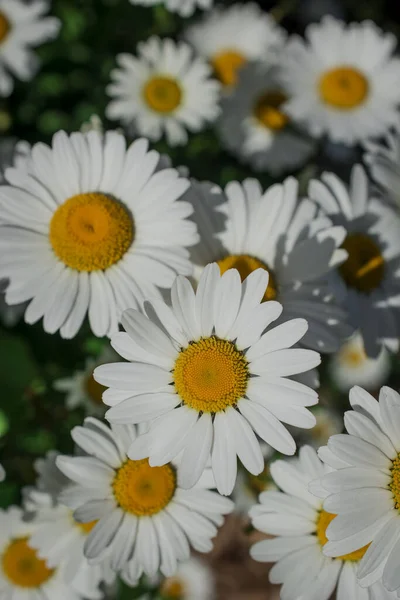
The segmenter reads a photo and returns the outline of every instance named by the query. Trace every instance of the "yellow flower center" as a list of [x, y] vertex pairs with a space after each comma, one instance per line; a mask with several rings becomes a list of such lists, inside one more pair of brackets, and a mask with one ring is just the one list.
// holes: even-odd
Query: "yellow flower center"
[[379, 287], [384, 277], [385, 267], [384, 259], [378, 246], [369, 236], [361, 233], [354, 233], [348, 235], [341, 246], [348, 252], [348, 258], [339, 268], [342, 277], [348, 286], [356, 289], [361, 292], [368, 293]]
[[181, 104], [182, 98], [182, 91], [180, 86], [176, 80], [172, 78], [159, 76], [149, 80], [145, 85], [143, 90], [143, 94], [145, 101], [150, 108], [156, 112], [163, 113], [169, 113], [175, 110]]
[[8, 546], [1, 557], [3, 573], [6, 577], [13, 585], [24, 588], [38, 588], [51, 578], [55, 571], [54, 569], [50, 569], [46, 566], [46, 562], [38, 557], [36, 551], [28, 545], [28, 537], [14, 539]]
[[165, 579], [160, 588], [161, 595], [169, 600], [183, 600], [185, 597], [185, 586], [183, 582], [177, 577], [172, 577]]
[[350, 110], [355, 108], [362, 104], [367, 98], [369, 91], [369, 83], [365, 76], [355, 68], [343, 66], [328, 71], [321, 76], [319, 83], [319, 87], [320, 95], [324, 103], [329, 105], [339, 110]]
[[389, 487], [392, 493], [393, 493], [394, 505], [397, 510], [400, 510], [400, 453], [392, 463], [391, 474], [392, 478]]
[[274, 300], [277, 296], [277, 287], [275, 275], [270, 267], [258, 259], [248, 255], [229, 255], [224, 258], [216, 262], [218, 263], [220, 269], [221, 275], [229, 269], [236, 268], [239, 272], [242, 282], [254, 271], [259, 268], [266, 270], [269, 274], [269, 282], [262, 301]]
[[93, 374], [89, 374], [91, 375], [86, 378], [85, 385], [85, 390], [92, 403], [96, 405], [103, 405], [102, 398], [103, 393], [107, 388], [99, 383], [94, 379]]
[[[319, 514], [317, 521], [317, 529], [316, 534], [319, 542], [322, 548], [328, 541], [326, 534], [326, 530], [331, 522], [337, 515], [329, 513], [323, 510]], [[341, 560], [346, 561], [357, 562], [361, 560], [365, 554], [370, 544], [367, 545], [351, 553], [338, 557], [337, 558]]]
[[289, 117], [279, 108], [287, 101], [287, 97], [280, 91], [272, 91], [266, 93], [259, 97], [254, 107], [254, 115], [259, 122], [266, 128], [278, 131], [284, 128], [289, 123]]
[[93, 521], [85, 523], [83, 523], [75, 521], [76, 526], [86, 535], [88, 535], [92, 530], [94, 528], [98, 521], [96, 520]]
[[115, 498], [119, 506], [125, 511], [133, 514], [137, 516], [149, 516], [157, 513], [167, 506], [173, 497], [177, 486], [176, 479], [176, 473], [172, 466], [168, 464], [161, 467], [150, 467], [147, 459], [140, 460], [136, 461], [128, 459], [117, 471], [112, 485]]
[[181, 351], [176, 360], [173, 372], [173, 377], [176, 391], [185, 404], [199, 412], [216, 413], [236, 404], [245, 395], [248, 379], [248, 364], [244, 354], [237, 349], [234, 343], [212, 336], [195, 342], [191, 342], [189, 346]]
[[7, 37], [11, 29], [11, 24], [8, 18], [4, 13], [0, 11], [0, 44], [4, 42], [4, 41]]
[[341, 353], [342, 362], [346, 365], [352, 368], [356, 368], [362, 364], [367, 360], [367, 356], [363, 348], [344, 348]]
[[120, 260], [129, 249], [134, 239], [134, 223], [131, 215], [127, 208], [117, 200], [105, 194], [98, 192], [75, 195], [67, 200], [56, 210], [51, 220], [49, 236], [52, 247], [57, 257], [68, 267], [81, 271], [105, 270]]
[[243, 66], [247, 61], [246, 57], [234, 50], [226, 50], [216, 55], [211, 59], [211, 63], [215, 72], [216, 77], [226, 86], [231, 86], [237, 83], [238, 73], [239, 68]]

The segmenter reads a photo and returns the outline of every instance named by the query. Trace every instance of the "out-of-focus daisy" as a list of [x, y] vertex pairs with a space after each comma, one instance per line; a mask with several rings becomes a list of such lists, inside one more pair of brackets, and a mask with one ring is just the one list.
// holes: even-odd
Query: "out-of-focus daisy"
[[359, 562], [368, 550], [362, 545], [336, 559], [327, 558], [322, 554], [327, 541], [326, 530], [336, 515], [326, 512], [322, 507], [323, 500], [313, 495], [308, 488], [310, 482], [323, 476], [330, 469], [322, 464], [314, 449], [308, 446], [302, 446], [299, 458], [288, 461], [277, 461], [271, 464], [271, 473], [277, 485], [283, 491], [266, 491], [261, 494], [260, 503], [249, 510], [253, 526], [261, 532], [276, 536], [275, 538], [261, 541], [252, 546], [250, 553], [255, 560], [262, 562], [276, 562], [269, 574], [270, 582], [283, 585], [280, 596], [286, 600], [328, 600], [336, 588], [336, 600], [362, 599], [367, 600], [393, 600], [396, 596], [387, 592], [379, 582], [367, 591], [358, 586], [356, 573]]
[[58, 501], [58, 497], [61, 492], [70, 482], [70, 481], [59, 469], [56, 464], [56, 460], [59, 452], [55, 450], [51, 450], [42, 458], [40, 458], [35, 461], [34, 465], [37, 476], [35, 486], [38, 490], [52, 496], [54, 504]]
[[4, 469], [2, 465], [0, 463], [0, 482], [4, 481], [6, 474]]
[[289, 42], [282, 63], [282, 76], [289, 93], [289, 99], [284, 108], [295, 119], [305, 124], [313, 135], [319, 136], [325, 133], [333, 140], [353, 144], [371, 137], [382, 135], [397, 122], [397, 107], [400, 102], [398, 92], [400, 84], [400, 60], [392, 56], [397, 43], [394, 34], [384, 33], [371, 21], [347, 24], [328, 15], [318, 24], [311, 24], [306, 30], [306, 41], [295, 35]]
[[323, 173], [320, 181], [312, 180], [309, 187], [309, 195], [321, 208], [334, 224], [344, 226], [347, 234], [342, 246], [348, 253], [348, 259], [339, 266], [335, 280], [337, 297], [342, 298], [349, 312], [351, 325], [361, 333], [366, 353], [370, 357], [377, 358], [383, 345], [393, 352], [398, 350], [399, 345], [400, 255], [400, 218], [392, 209], [370, 195], [367, 177], [363, 168], [359, 165], [355, 165], [352, 171], [350, 183], [348, 187], [334, 173]]
[[87, 558], [100, 560], [107, 550], [111, 566], [115, 571], [125, 567], [125, 577], [133, 584], [144, 573], [150, 577], [155, 576], [159, 569], [167, 578], [175, 574], [178, 562], [188, 560], [190, 553], [189, 543], [198, 551], [207, 552], [212, 549], [212, 539], [223, 521], [223, 515], [233, 511], [233, 502], [198, 485], [196, 489], [184, 490], [179, 485], [179, 470], [171, 463], [158, 467], [151, 467], [147, 459], [131, 461], [126, 453], [138, 434], [134, 426], [114, 426], [110, 429], [98, 420], [90, 418], [85, 420], [85, 426], [72, 429], [72, 438], [87, 455], [76, 457], [60, 456], [57, 460], [58, 467], [76, 484], [62, 494], [61, 499], [74, 510], [74, 519], [83, 523], [97, 522], [85, 541], [84, 552]]
[[[26, 165], [29, 158], [31, 147], [29, 143], [23, 140], [17, 140], [13, 138], [6, 138], [0, 142], [0, 183], [4, 183], [4, 173], [7, 168], [11, 166], [22, 168]], [[1, 222], [1, 215], [0, 220]]]
[[135, 5], [152, 6], [159, 4], [162, 2], [164, 3], [166, 8], [171, 12], [176, 12], [182, 17], [187, 17], [191, 16], [197, 7], [204, 10], [209, 10], [213, 3], [213, 0], [130, 0], [131, 3]]
[[322, 352], [332, 352], [338, 349], [342, 341], [351, 331], [346, 324], [346, 313], [338, 307], [333, 296], [329, 277], [335, 266], [342, 263], [347, 254], [338, 248], [345, 238], [345, 228], [334, 227], [327, 217], [319, 217], [317, 205], [307, 199], [298, 202], [298, 184], [294, 178], [287, 178], [282, 185], [273, 185], [264, 192], [256, 179], [246, 179], [242, 184], [232, 181], [225, 187], [225, 196], [207, 184], [193, 182], [185, 198], [192, 203], [194, 210], [193, 217], [197, 224], [201, 242], [192, 248], [192, 259], [195, 265], [194, 275], [197, 280], [205, 265], [216, 260], [222, 273], [231, 268], [237, 269], [243, 281], [255, 269], [261, 268], [269, 272], [269, 282], [262, 300], [277, 300], [284, 305], [284, 319], [301, 317], [307, 319], [309, 327], [300, 344]]
[[383, 142], [376, 142], [369, 141], [364, 144], [366, 151], [364, 158], [365, 163], [368, 165], [373, 179], [377, 184], [382, 196], [393, 203], [397, 209], [400, 207], [400, 120], [396, 129], [388, 133]]
[[0, 600], [35, 600], [39, 599], [76, 600], [92, 597], [92, 584], [87, 587], [81, 582], [67, 582], [64, 565], [52, 568], [44, 561], [30, 545], [30, 540], [35, 528], [35, 523], [23, 521], [23, 511], [16, 507], [12, 507], [5, 511], [0, 510]]
[[315, 142], [301, 132], [282, 109], [282, 105], [287, 101], [287, 96], [278, 78], [276, 68], [267, 68], [259, 63], [250, 63], [242, 68], [238, 75], [238, 83], [232, 93], [224, 97], [221, 104], [222, 113], [218, 123], [218, 131], [223, 145], [243, 162], [250, 164], [256, 171], [267, 171], [274, 175], [299, 167], [309, 159], [315, 148]]
[[249, 510], [257, 500], [260, 493], [266, 490], [276, 488], [270, 474], [269, 463], [274, 451], [268, 444], [262, 443], [261, 448], [264, 459], [264, 470], [258, 475], [254, 475], [243, 469], [239, 469], [235, 486], [232, 495], [235, 505], [236, 512], [247, 514]]
[[107, 87], [107, 93], [112, 99], [106, 110], [107, 117], [113, 120], [119, 120], [126, 126], [132, 125], [135, 131], [156, 142], [165, 133], [167, 141], [172, 146], [184, 144], [188, 141], [187, 130], [194, 132], [201, 130], [207, 122], [213, 122], [219, 113], [219, 83], [211, 77], [211, 70], [201, 57], [195, 57], [191, 48], [184, 42], [177, 43], [170, 39], [161, 39], [154, 36], [138, 44], [138, 57], [125, 53], [117, 56], [118, 67], [111, 72], [112, 83]]
[[66, 393], [66, 397], [65, 402], [68, 409], [72, 410], [79, 406], [83, 406], [87, 415], [104, 415], [105, 410], [105, 406], [102, 401], [102, 395], [105, 390], [93, 377], [93, 370], [99, 365], [115, 361], [120, 357], [108, 346], [107, 345], [97, 358], [89, 358], [86, 360], [85, 369], [81, 371], [76, 371], [72, 376], [56, 380], [53, 387], [58, 391]]
[[9, 96], [14, 88], [13, 76], [22, 81], [28, 81], [33, 77], [39, 66], [39, 61], [31, 49], [57, 36], [61, 24], [58, 18], [45, 16], [50, 6], [50, 2], [46, 0], [34, 0], [29, 3], [19, 0], [0, 0], [0, 96]]
[[31, 299], [25, 314], [25, 321], [32, 324], [42, 318], [45, 331], [51, 334], [59, 330], [63, 338], [75, 337], [87, 313], [93, 334], [103, 336], [117, 330], [119, 316], [125, 308], [142, 305], [144, 295], [160, 295], [159, 287], [169, 287], [177, 273], [189, 274], [192, 269], [186, 247], [198, 241], [195, 225], [186, 218], [193, 211], [189, 204], [178, 199], [190, 184], [173, 169], [157, 170], [160, 157], [156, 151], [147, 151], [148, 142], [141, 138], [126, 148], [124, 136], [111, 130], [103, 136], [97, 132], [67, 134], [61, 130], [54, 136], [52, 148], [40, 143], [33, 146], [27, 170], [16, 168], [6, 170], [7, 185], [0, 186], [0, 204], [3, 220], [0, 226], [0, 275], [11, 279], [6, 294], [6, 303], [17, 304]]
[[278, 52], [282, 49], [285, 39], [283, 31], [274, 21], [270, 15], [264, 12], [255, 3], [250, 2], [243, 4], [238, 3], [228, 8], [218, 7], [203, 17], [201, 21], [190, 26], [185, 33], [185, 37], [195, 49], [198, 54], [208, 60], [212, 66], [217, 77], [226, 86], [231, 86], [237, 83], [238, 70], [247, 62], [260, 60], [267, 64], [276, 62]]
[[400, 575], [398, 564], [400, 541], [400, 395], [388, 387], [382, 387], [378, 402], [362, 388], [354, 387], [350, 392], [350, 403], [353, 410], [345, 413], [345, 424], [348, 434], [337, 435], [330, 438], [327, 449], [321, 449], [321, 456], [331, 467], [339, 469], [321, 479], [322, 487], [330, 494], [324, 504], [324, 509], [339, 515], [326, 531], [329, 542], [323, 551], [329, 556], [337, 556], [343, 553], [353, 552], [355, 548], [368, 544], [368, 549], [359, 566], [357, 574], [362, 586], [368, 586], [380, 579], [389, 591], [400, 590]]
[[349, 341], [345, 342], [341, 349], [330, 359], [329, 368], [330, 376], [337, 387], [344, 392], [348, 392], [355, 384], [364, 387], [369, 390], [377, 390], [387, 379], [391, 369], [391, 364], [390, 355], [383, 346], [377, 358], [370, 358], [366, 355], [362, 338], [359, 334], [355, 334]]
[[264, 469], [264, 459], [255, 432], [265, 441], [283, 453], [295, 453], [295, 442], [282, 422], [309, 428], [315, 424], [315, 419], [306, 407], [318, 403], [317, 395], [313, 390], [285, 377], [308, 371], [319, 364], [320, 356], [315, 351], [291, 348], [306, 334], [307, 326], [305, 319], [294, 319], [274, 328], [268, 328], [281, 314], [282, 306], [276, 301], [261, 303], [268, 285], [268, 272], [259, 268], [242, 284], [237, 270], [231, 269], [221, 276], [217, 264], [205, 267], [195, 294], [188, 279], [178, 276], [171, 289], [172, 308], [160, 300], [145, 303], [146, 316], [134, 310], [126, 311], [121, 320], [127, 333], [119, 333], [112, 337], [112, 346], [132, 364], [116, 363], [98, 367], [94, 374], [96, 380], [110, 388], [103, 395], [103, 401], [112, 407], [105, 416], [113, 423], [137, 423], [153, 420], [149, 431], [131, 444], [128, 454], [135, 461], [149, 456], [150, 466], [161, 466], [182, 453], [180, 472], [182, 487], [189, 488], [194, 485], [204, 471], [211, 453], [213, 474], [220, 493], [231, 494], [236, 479], [237, 455], [247, 470], [256, 475]]
[[335, 434], [342, 432], [343, 428], [343, 418], [334, 410], [321, 405], [319, 405], [312, 411], [316, 419], [316, 425], [305, 433], [304, 431], [294, 432], [295, 438], [312, 446], [317, 449], [322, 445], [325, 445], [330, 437]]

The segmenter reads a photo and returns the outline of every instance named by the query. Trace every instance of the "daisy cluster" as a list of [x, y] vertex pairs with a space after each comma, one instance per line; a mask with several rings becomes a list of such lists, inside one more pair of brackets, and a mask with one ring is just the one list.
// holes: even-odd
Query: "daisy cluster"
[[[6, 109], [0, 113], [0, 128], [12, 131], [0, 143], [0, 315], [5, 342], [0, 341], [1, 384], [10, 395], [0, 406], [0, 600], [214, 600], [223, 599], [212, 557], [227, 520], [235, 518], [259, 541], [249, 543], [251, 560], [269, 565], [264, 572], [287, 600], [387, 600], [400, 599], [400, 399], [399, 356], [400, 331], [400, 60], [395, 54], [397, 38], [370, 21], [348, 23], [327, 15], [306, 26], [302, 36], [284, 28], [286, 2], [270, 13], [254, 2], [221, 4], [208, 0], [121, 0], [107, 5], [102, 31], [112, 51], [93, 87], [87, 86], [81, 70], [90, 50], [80, 41], [96, 11], [86, 7], [76, 13], [61, 0], [0, 0], [0, 95]], [[20, 89], [46, 112], [34, 85], [50, 88], [50, 97], [64, 83], [62, 75], [47, 71], [54, 52], [56, 65], [69, 60], [72, 86], [84, 87], [78, 127], [53, 127], [43, 118], [31, 135], [32, 111], [14, 101]], [[147, 36], [125, 42], [124, 32], [143, 16]], [[29, 435], [18, 434], [15, 423], [24, 422]], [[63, 113], [50, 110], [51, 124]]]

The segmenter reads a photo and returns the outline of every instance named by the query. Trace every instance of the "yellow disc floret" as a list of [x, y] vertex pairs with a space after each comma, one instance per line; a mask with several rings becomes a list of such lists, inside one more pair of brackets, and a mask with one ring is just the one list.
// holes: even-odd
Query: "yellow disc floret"
[[262, 261], [254, 257], [247, 255], [229, 255], [224, 258], [216, 262], [218, 263], [220, 269], [221, 275], [226, 271], [233, 268], [238, 269], [242, 282], [254, 271], [259, 268], [266, 270], [269, 274], [269, 282], [262, 301], [274, 300], [277, 296], [277, 288], [275, 276], [272, 270]]
[[243, 353], [238, 350], [233, 342], [220, 339], [215, 336], [211, 336], [192, 343], [181, 351], [176, 360], [173, 372], [173, 376], [176, 392], [186, 405], [200, 412], [215, 413], [223, 410], [230, 406], [234, 406], [245, 395], [249, 375], [247, 361]]
[[368, 293], [379, 287], [384, 277], [385, 269], [385, 261], [379, 247], [371, 237], [362, 233], [352, 233], [347, 236], [342, 244], [342, 248], [348, 252], [348, 258], [339, 268], [340, 273], [345, 282], [349, 287], [354, 288], [361, 292]]
[[8, 36], [11, 29], [11, 24], [8, 18], [4, 13], [0, 11], [0, 44], [3, 43]]
[[[326, 531], [329, 525], [332, 521], [337, 515], [329, 513], [323, 510], [319, 514], [317, 521], [317, 527], [316, 534], [319, 542], [322, 548], [328, 541], [328, 539], [326, 535]], [[342, 556], [336, 557], [340, 560], [353, 562], [357, 562], [361, 560], [367, 551], [370, 544], [367, 545], [351, 553]]]
[[55, 570], [48, 568], [45, 561], [39, 558], [36, 551], [28, 545], [29, 538], [25, 537], [12, 540], [1, 557], [3, 575], [14, 585], [23, 588], [38, 588], [48, 581], [53, 575]]
[[180, 106], [182, 99], [182, 91], [178, 82], [173, 78], [162, 76], [151, 78], [146, 84], [143, 89], [143, 94], [146, 104], [154, 111], [160, 113], [170, 113]]
[[88, 535], [92, 530], [94, 528], [98, 521], [96, 520], [92, 521], [87, 523], [75, 522], [76, 526], [86, 535]]
[[391, 476], [392, 478], [389, 487], [393, 495], [394, 505], [397, 510], [400, 510], [400, 453], [393, 462], [391, 470]]
[[336, 109], [344, 111], [354, 109], [364, 103], [368, 96], [369, 92], [369, 84], [367, 79], [363, 73], [352, 67], [342, 66], [328, 71], [321, 76], [319, 83], [319, 89], [320, 95], [324, 103]]
[[149, 516], [160, 512], [163, 508], [169, 504], [175, 493], [177, 483], [175, 470], [172, 466], [168, 464], [161, 467], [151, 467], [146, 459], [136, 461], [128, 459], [117, 471], [112, 484], [114, 495], [119, 506], [125, 511], [133, 514], [137, 516]]
[[165, 579], [160, 588], [161, 595], [169, 600], [184, 600], [186, 591], [185, 586], [181, 579], [177, 577], [172, 577]]
[[51, 219], [49, 236], [52, 247], [56, 255], [66, 266], [79, 271], [85, 271], [106, 270], [121, 259], [129, 249], [134, 239], [134, 224], [131, 214], [125, 206], [117, 200], [103, 193], [94, 192], [74, 196], [65, 201], [56, 211]]
[[216, 55], [211, 59], [211, 63], [215, 72], [215, 74], [222, 84], [227, 86], [231, 86], [237, 83], [238, 71], [247, 61], [246, 57], [234, 50], [226, 50]]
[[278, 131], [284, 128], [289, 123], [289, 117], [281, 110], [281, 106], [287, 101], [287, 97], [280, 91], [270, 91], [259, 97], [254, 107], [254, 115], [258, 122], [268, 129]]

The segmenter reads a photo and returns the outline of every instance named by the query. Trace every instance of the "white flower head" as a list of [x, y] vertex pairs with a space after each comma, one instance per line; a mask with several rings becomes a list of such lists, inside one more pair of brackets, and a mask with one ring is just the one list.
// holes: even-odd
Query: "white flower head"
[[378, 191], [384, 199], [390, 201], [398, 209], [400, 206], [400, 118], [397, 126], [385, 136], [384, 140], [379, 142], [373, 141], [369, 141], [364, 144], [366, 151], [364, 155], [364, 162], [368, 165], [371, 176], [376, 183]]
[[332, 173], [323, 173], [320, 181], [312, 180], [309, 187], [309, 195], [332, 221], [336, 225], [345, 227], [347, 234], [341, 247], [348, 253], [347, 260], [340, 265], [335, 276], [335, 295], [342, 299], [348, 310], [351, 325], [361, 333], [367, 356], [377, 358], [383, 345], [393, 352], [397, 352], [399, 346], [400, 252], [400, 217], [393, 209], [370, 195], [367, 177], [363, 168], [359, 165], [355, 165], [352, 170], [349, 187], [345, 185], [338, 176]]
[[320, 23], [309, 25], [306, 30], [306, 41], [295, 35], [288, 43], [282, 63], [282, 78], [287, 87], [290, 98], [284, 108], [295, 119], [305, 124], [313, 135], [320, 136], [325, 133], [333, 140], [351, 145], [371, 137], [382, 135], [398, 121], [397, 108], [399, 101], [398, 89], [400, 84], [400, 59], [392, 56], [397, 43], [394, 34], [384, 33], [371, 21], [347, 24], [327, 15]]
[[325, 555], [334, 557], [349, 552], [353, 552], [355, 548], [367, 545], [368, 549], [358, 567], [357, 576], [362, 586], [367, 587], [380, 579], [387, 590], [400, 592], [400, 577], [398, 565], [400, 536], [400, 395], [386, 386], [381, 389], [378, 401], [362, 388], [354, 387], [350, 392], [350, 402], [352, 409], [345, 414], [346, 434], [331, 437], [327, 446], [320, 449], [320, 456], [328, 465], [337, 470], [323, 477], [320, 483], [327, 497], [324, 504], [324, 509], [338, 515], [326, 532], [329, 541], [324, 549]]
[[223, 98], [221, 104], [221, 116], [218, 122], [218, 132], [223, 145], [235, 155], [242, 162], [247, 163], [255, 170], [268, 172], [275, 176], [283, 172], [302, 166], [310, 157], [315, 149], [315, 142], [299, 130], [282, 108], [287, 100], [287, 93], [279, 80], [276, 68], [268, 68], [261, 63], [252, 62], [240, 69], [237, 85], [231, 93]]
[[39, 62], [32, 49], [43, 43], [56, 37], [59, 31], [61, 23], [58, 18], [45, 16], [51, 4], [48, 0], [34, 0], [29, 3], [19, 0], [0, 0], [0, 96], [9, 96], [13, 90], [13, 76], [22, 81], [30, 81], [39, 67]]
[[149, 432], [137, 438], [127, 451], [131, 459], [137, 460], [149, 457], [150, 466], [161, 466], [182, 453], [180, 468], [181, 485], [186, 488], [193, 486], [202, 474], [211, 455], [213, 472], [219, 492], [227, 495], [232, 492], [237, 474], [237, 456], [251, 473], [258, 474], [264, 469], [264, 459], [255, 433], [276, 449], [287, 454], [295, 453], [295, 442], [282, 422], [309, 428], [315, 424], [315, 419], [305, 407], [317, 404], [317, 394], [307, 386], [286, 378], [307, 371], [321, 363], [317, 352], [292, 347], [303, 337], [308, 327], [305, 319], [294, 319], [274, 328], [269, 327], [281, 314], [282, 306], [276, 301], [260, 303], [268, 286], [268, 273], [260, 269], [251, 274], [242, 285], [238, 270], [231, 269], [221, 276], [217, 264], [205, 267], [195, 293], [188, 279], [178, 276], [171, 290], [172, 308], [162, 301], [152, 301], [145, 304], [145, 316], [134, 309], [124, 312], [122, 322], [126, 332], [113, 335], [112, 346], [131, 363], [116, 363], [98, 367], [94, 374], [96, 380], [110, 388], [103, 395], [103, 401], [111, 407], [105, 416], [114, 424], [151, 422]]
[[106, 110], [107, 117], [113, 120], [119, 120], [126, 126], [132, 126], [136, 132], [154, 141], [159, 140], [164, 133], [169, 144], [173, 146], [185, 144], [188, 139], [187, 131], [198, 132], [208, 123], [214, 121], [219, 113], [219, 83], [211, 77], [211, 69], [202, 58], [194, 56], [192, 49], [184, 42], [175, 42], [171, 39], [161, 39], [154, 36], [137, 45], [138, 55], [122, 54], [117, 56], [118, 67], [111, 72], [112, 83], [107, 87], [107, 93], [112, 99]]
[[212, 66], [217, 77], [225, 86], [230, 87], [236, 84], [239, 70], [246, 62], [259, 60], [268, 65], [275, 63], [285, 41], [285, 33], [275, 22], [269, 14], [262, 11], [259, 6], [251, 2], [243, 3], [236, 3], [229, 7], [217, 7], [203, 17], [201, 21], [190, 26], [185, 33], [185, 38], [195, 49], [198, 54], [208, 60]]
[[261, 562], [276, 563], [269, 572], [270, 582], [276, 584], [283, 584], [281, 595], [286, 600], [328, 600], [336, 589], [336, 600], [395, 600], [396, 596], [385, 590], [380, 581], [367, 590], [363, 590], [357, 582], [357, 568], [367, 549], [361, 545], [346, 553], [342, 553], [338, 559], [328, 558], [323, 554], [327, 541], [326, 532], [331, 523], [336, 521], [335, 515], [323, 508], [323, 500], [312, 493], [315, 486], [308, 487], [314, 480], [322, 477], [331, 470], [321, 462], [313, 448], [309, 446], [302, 446], [298, 459], [280, 460], [271, 464], [272, 477], [281, 491], [265, 491], [260, 496], [259, 503], [251, 509], [249, 513], [254, 527], [262, 532], [276, 537], [258, 542], [252, 546], [250, 553], [253, 559]]
[[134, 585], [143, 573], [152, 578], [160, 571], [169, 578], [176, 573], [178, 562], [187, 560], [190, 555], [190, 546], [201, 552], [209, 552], [212, 548], [211, 538], [217, 533], [217, 526], [223, 523], [223, 515], [233, 511], [233, 502], [207, 489], [208, 483], [203, 480], [192, 490], [183, 490], [179, 483], [179, 466], [169, 463], [159, 467], [151, 467], [147, 459], [131, 460], [126, 453], [137, 436], [136, 426], [112, 425], [111, 429], [96, 419], [87, 418], [83, 427], [75, 427], [72, 431], [73, 440], [87, 455], [76, 457], [60, 456], [57, 460], [58, 467], [75, 483], [61, 495], [60, 500], [73, 509], [75, 520], [84, 523], [97, 522], [85, 540], [84, 551], [86, 558], [98, 561], [107, 554], [112, 568], [116, 570], [124, 569], [124, 576]]
[[15, 168], [6, 170], [7, 185], [0, 186], [0, 205], [3, 220], [0, 226], [0, 276], [11, 279], [6, 294], [6, 302], [11, 305], [30, 300], [25, 316], [25, 321], [31, 324], [43, 318], [45, 332], [54, 333], [59, 330], [63, 338], [75, 337], [87, 313], [92, 331], [96, 336], [103, 336], [117, 330], [119, 315], [128, 307], [141, 306], [145, 295], [161, 295], [159, 288], [169, 288], [177, 273], [189, 274], [192, 269], [187, 248], [198, 241], [195, 225], [186, 219], [192, 210], [189, 204], [179, 199], [190, 184], [173, 169], [158, 169], [160, 154], [147, 150], [148, 142], [144, 139], [137, 140], [127, 148], [124, 135], [110, 130], [103, 136], [98, 132], [67, 134], [61, 130], [53, 138], [52, 148], [40, 143], [33, 146], [27, 169]]
[[130, 0], [131, 3], [135, 5], [150, 6], [158, 5], [162, 2], [164, 4], [168, 11], [176, 13], [182, 17], [188, 17], [192, 15], [196, 8], [199, 8], [203, 10], [207, 10], [211, 8], [214, 0]]
[[301, 345], [326, 353], [336, 351], [344, 338], [352, 332], [346, 322], [347, 314], [335, 301], [330, 275], [346, 256], [339, 248], [345, 237], [345, 230], [342, 226], [335, 227], [325, 215], [321, 217], [315, 203], [305, 199], [298, 201], [298, 181], [290, 177], [281, 184], [275, 184], [264, 191], [256, 179], [249, 178], [240, 183], [233, 181], [226, 186], [224, 192], [209, 184], [192, 181], [191, 186], [184, 198], [193, 205], [193, 217], [198, 227], [201, 242], [192, 248], [192, 260], [195, 266], [194, 276], [197, 280], [204, 268], [210, 262], [217, 261], [222, 274], [229, 268], [237, 268], [242, 281], [257, 268], [265, 269], [269, 274], [268, 287], [265, 291], [264, 300], [278, 300], [284, 307], [283, 320], [299, 317], [306, 319], [309, 327], [301, 341]]
[[334, 383], [341, 391], [348, 392], [353, 385], [358, 385], [370, 390], [377, 390], [387, 379], [391, 370], [391, 363], [390, 354], [383, 346], [377, 358], [370, 358], [366, 355], [361, 334], [355, 334], [350, 340], [346, 341], [338, 352], [330, 359], [329, 366], [329, 371], [331, 378]]

